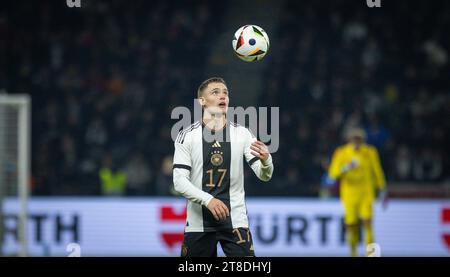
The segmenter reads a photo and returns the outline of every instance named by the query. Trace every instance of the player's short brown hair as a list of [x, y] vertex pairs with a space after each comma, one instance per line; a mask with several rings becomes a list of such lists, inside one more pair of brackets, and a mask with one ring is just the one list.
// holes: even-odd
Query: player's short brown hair
[[224, 79], [219, 77], [213, 77], [206, 80], [201, 83], [198, 89], [197, 96], [198, 98], [202, 96], [203, 92], [207, 86], [211, 83], [221, 83], [227, 86], [227, 85]]
[[346, 134], [347, 141], [353, 138], [359, 138], [363, 140], [366, 140], [366, 132], [361, 128], [356, 127], [349, 129]]

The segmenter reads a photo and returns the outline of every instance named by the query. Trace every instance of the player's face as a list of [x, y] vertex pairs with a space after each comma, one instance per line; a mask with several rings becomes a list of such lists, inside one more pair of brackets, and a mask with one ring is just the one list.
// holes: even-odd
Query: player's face
[[227, 112], [229, 101], [228, 90], [226, 86], [222, 83], [210, 83], [205, 89], [202, 96], [200, 99], [201, 103], [207, 111], [211, 114], [224, 114]]
[[350, 143], [351, 143], [356, 147], [354, 148], [359, 148], [363, 142], [363, 138], [358, 136], [355, 136], [350, 139]]

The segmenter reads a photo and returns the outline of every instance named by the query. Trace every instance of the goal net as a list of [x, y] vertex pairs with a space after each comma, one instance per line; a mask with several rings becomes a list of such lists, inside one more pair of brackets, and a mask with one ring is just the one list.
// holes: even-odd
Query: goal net
[[[28, 218], [27, 209], [27, 204], [29, 191], [28, 188], [30, 177], [30, 119], [31, 101], [28, 95], [17, 94], [11, 95], [0, 93], [0, 256], [7, 255], [12, 255], [27, 256], [27, 222]], [[5, 211], [5, 200], [15, 198], [19, 206], [10, 213]], [[6, 237], [12, 237], [14, 241], [12, 251], [5, 251], [5, 245]], [[14, 226], [9, 226], [12, 221]]]

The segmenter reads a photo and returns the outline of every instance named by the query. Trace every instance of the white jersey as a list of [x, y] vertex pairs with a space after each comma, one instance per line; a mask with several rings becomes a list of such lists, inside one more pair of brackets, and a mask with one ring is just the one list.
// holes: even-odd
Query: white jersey
[[[256, 139], [247, 128], [230, 122], [223, 129], [214, 133], [223, 138], [207, 142], [203, 134], [204, 125], [198, 121], [179, 133], [175, 143], [175, 150], [173, 162], [173, 177], [175, 190], [188, 199], [185, 232], [211, 232], [224, 229], [245, 228], [249, 227], [245, 201], [244, 180], [244, 158], [260, 180], [266, 181], [271, 180], [273, 168], [271, 155], [263, 165], [259, 159], [251, 154], [250, 146]], [[230, 211], [230, 217], [222, 221], [216, 221], [211, 213], [206, 207], [213, 197], [223, 201]]]

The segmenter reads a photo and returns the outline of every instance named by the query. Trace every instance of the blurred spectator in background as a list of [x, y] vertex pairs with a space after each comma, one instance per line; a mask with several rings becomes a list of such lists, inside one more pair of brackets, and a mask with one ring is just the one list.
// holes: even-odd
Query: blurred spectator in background
[[415, 156], [413, 169], [414, 175], [415, 180], [420, 181], [426, 182], [430, 182], [437, 181], [441, 177], [443, 168], [442, 163], [442, 158], [440, 153], [431, 149], [430, 146], [425, 146], [419, 151], [418, 155]]
[[165, 196], [177, 194], [174, 189], [173, 182], [172, 172], [173, 160], [172, 156], [166, 156], [162, 161], [162, 162], [160, 166], [160, 170], [156, 179], [156, 195], [163, 196]]
[[125, 195], [127, 182], [127, 173], [122, 170], [118, 168], [117, 164], [114, 163], [112, 155], [108, 152], [103, 159], [102, 167], [100, 168], [99, 175], [101, 186], [101, 190], [103, 195], [108, 196], [121, 196]]
[[397, 150], [394, 162], [395, 166], [395, 178], [400, 181], [409, 181], [412, 179], [413, 165], [413, 156], [412, 156], [408, 147], [404, 145], [401, 145]]
[[125, 171], [127, 178], [127, 183], [126, 194], [131, 196], [148, 195], [151, 188], [152, 175], [153, 173], [150, 166], [145, 159], [141, 152], [136, 152], [131, 155], [130, 160], [126, 163], [124, 171]]
[[367, 135], [367, 143], [368, 143], [376, 147], [381, 154], [382, 155], [384, 155], [386, 150], [387, 144], [390, 138], [390, 135], [388, 131], [379, 121], [378, 117], [374, 114], [371, 114], [367, 117], [369, 117], [367, 126], [365, 129], [365, 131]]

